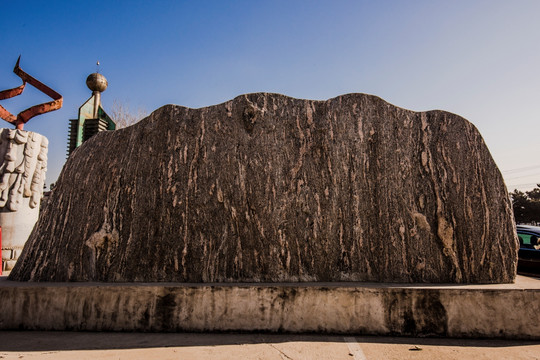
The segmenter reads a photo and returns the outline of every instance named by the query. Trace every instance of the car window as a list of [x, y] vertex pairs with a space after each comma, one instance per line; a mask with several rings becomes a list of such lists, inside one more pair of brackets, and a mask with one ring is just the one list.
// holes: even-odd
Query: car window
[[518, 233], [519, 238], [520, 242], [520, 244], [527, 245], [531, 245], [531, 239], [530, 241], [531, 236], [530, 234]]
[[527, 249], [540, 250], [540, 243], [539, 236], [536, 234], [531, 234], [518, 231], [518, 236], [520, 243], [520, 248], [525, 249]]

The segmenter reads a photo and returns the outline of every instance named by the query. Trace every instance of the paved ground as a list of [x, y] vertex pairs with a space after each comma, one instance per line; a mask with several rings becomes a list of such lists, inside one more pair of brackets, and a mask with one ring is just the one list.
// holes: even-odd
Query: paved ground
[[90, 359], [94, 360], [109, 359], [247, 359], [347, 359], [355, 360], [372, 359], [412, 359], [416, 360], [433, 359], [540, 359], [540, 343], [527, 341], [481, 340], [397, 338], [389, 337], [352, 337], [317, 335], [238, 334], [214, 334], [170, 333], [164, 334], [146, 333], [119, 333], [0, 331], [0, 359]]

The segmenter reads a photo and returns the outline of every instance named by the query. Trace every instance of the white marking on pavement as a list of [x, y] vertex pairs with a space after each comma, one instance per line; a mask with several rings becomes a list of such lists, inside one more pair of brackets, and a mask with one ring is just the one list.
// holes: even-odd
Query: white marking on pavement
[[355, 337], [344, 337], [344, 339], [347, 343], [350, 353], [353, 357], [354, 360], [367, 360], [367, 359]]

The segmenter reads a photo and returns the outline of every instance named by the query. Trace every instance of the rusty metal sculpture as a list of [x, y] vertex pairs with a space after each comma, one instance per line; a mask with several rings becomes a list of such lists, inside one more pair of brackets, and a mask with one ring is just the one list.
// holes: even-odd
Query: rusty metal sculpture
[[53, 99], [53, 101], [41, 104], [35, 105], [21, 112], [16, 116], [12, 114], [0, 105], [0, 118], [16, 126], [16, 129], [23, 130], [24, 124], [34, 117], [41, 114], [60, 109], [62, 106], [63, 99], [61, 95], [25, 72], [19, 67], [20, 59], [20, 55], [13, 71], [13, 72], [22, 79], [23, 83], [21, 86], [11, 89], [0, 91], [0, 100], [8, 99], [20, 95], [23, 91], [27, 83], [33, 86]]

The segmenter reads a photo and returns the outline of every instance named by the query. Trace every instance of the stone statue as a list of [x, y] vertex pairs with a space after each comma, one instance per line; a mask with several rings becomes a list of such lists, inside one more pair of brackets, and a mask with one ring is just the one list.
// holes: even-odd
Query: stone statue
[[34, 132], [15, 129], [0, 129], [0, 157], [2, 161], [0, 167], [0, 226], [2, 226], [2, 257], [4, 270], [11, 270], [32, 230], [38, 218], [40, 203], [43, 192], [47, 162], [47, 155], [48, 141], [46, 137]]
[[48, 140], [42, 135], [24, 130], [24, 125], [32, 118], [44, 113], [60, 109], [64, 100], [61, 95], [25, 72], [20, 67], [20, 56], [13, 71], [22, 81], [22, 85], [15, 88], [0, 91], [0, 100], [6, 100], [22, 94], [27, 84], [34, 86], [38, 90], [51, 97], [52, 101], [32, 106], [16, 115], [11, 113], [0, 105], [0, 118], [15, 126], [15, 129], [0, 129], [0, 225], [2, 229], [2, 270], [11, 270], [20, 253], [38, 218], [40, 203], [43, 191], [47, 161], [47, 154]]

